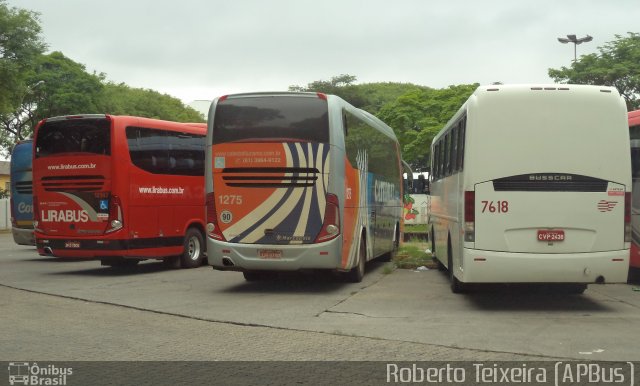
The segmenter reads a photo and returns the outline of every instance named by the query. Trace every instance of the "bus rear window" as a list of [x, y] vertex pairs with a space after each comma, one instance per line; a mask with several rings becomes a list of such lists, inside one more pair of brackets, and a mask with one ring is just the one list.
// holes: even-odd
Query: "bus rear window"
[[110, 155], [110, 121], [107, 119], [77, 119], [71, 120], [64, 119], [44, 123], [38, 130], [36, 141], [35, 157], [46, 156], [58, 154], [67, 154], [71, 153], [88, 154]]
[[214, 117], [213, 144], [238, 141], [272, 141], [287, 140], [324, 143], [329, 142], [328, 123], [328, 110], [326, 100], [315, 97], [299, 96], [260, 96], [256, 97], [246, 97], [230, 98], [218, 103]]

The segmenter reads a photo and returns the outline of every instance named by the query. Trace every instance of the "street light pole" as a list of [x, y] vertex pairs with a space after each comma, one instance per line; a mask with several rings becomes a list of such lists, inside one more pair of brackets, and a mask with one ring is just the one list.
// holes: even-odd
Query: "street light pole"
[[585, 35], [587, 36], [581, 38], [577, 38], [575, 34], [570, 34], [565, 38], [557, 38], [558, 41], [564, 44], [571, 43], [575, 44], [574, 45], [574, 63], [576, 63], [577, 59], [577, 45], [581, 44], [582, 43], [589, 42], [593, 40], [593, 37], [589, 35]]

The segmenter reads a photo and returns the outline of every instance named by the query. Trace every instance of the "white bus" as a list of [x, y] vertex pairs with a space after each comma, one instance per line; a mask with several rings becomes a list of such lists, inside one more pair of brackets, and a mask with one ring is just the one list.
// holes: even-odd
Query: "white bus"
[[360, 282], [364, 274], [366, 262], [381, 255], [389, 256], [397, 247], [401, 239], [402, 195], [402, 165], [398, 142], [391, 128], [367, 112], [358, 109], [336, 96], [314, 93], [279, 92], [228, 95], [213, 100], [209, 114], [206, 156], [207, 234], [208, 261], [217, 270], [242, 271], [246, 280], [258, 280], [266, 271], [290, 271], [302, 269], [328, 269], [344, 272], [349, 281]]
[[431, 148], [431, 188], [430, 225], [432, 248], [442, 268], [447, 267], [453, 292], [463, 292], [467, 283], [565, 283], [571, 292], [582, 293], [588, 283], [625, 282], [627, 278], [630, 245], [631, 167], [625, 103], [615, 88], [578, 85], [499, 85], [479, 87], [433, 140]]

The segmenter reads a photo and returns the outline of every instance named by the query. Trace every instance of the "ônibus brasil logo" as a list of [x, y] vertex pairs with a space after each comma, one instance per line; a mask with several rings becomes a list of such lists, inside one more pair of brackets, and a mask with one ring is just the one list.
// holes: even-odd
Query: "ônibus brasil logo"
[[66, 367], [60, 367], [51, 364], [42, 366], [40, 366], [35, 362], [31, 364], [28, 362], [10, 362], [8, 366], [9, 378], [9, 385], [27, 385], [31, 386], [50, 385], [57, 385], [61, 386], [67, 384], [67, 377], [73, 374], [72, 368]]

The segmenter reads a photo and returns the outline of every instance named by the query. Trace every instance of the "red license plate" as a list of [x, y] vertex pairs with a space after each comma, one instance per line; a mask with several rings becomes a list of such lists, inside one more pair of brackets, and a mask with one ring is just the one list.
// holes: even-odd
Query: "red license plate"
[[548, 242], [564, 241], [565, 237], [565, 235], [564, 230], [538, 230], [537, 234], [537, 238], [539, 241]]
[[263, 259], [281, 259], [282, 257], [282, 250], [261, 249], [259, 250], [258, 251], [259, 257]]

